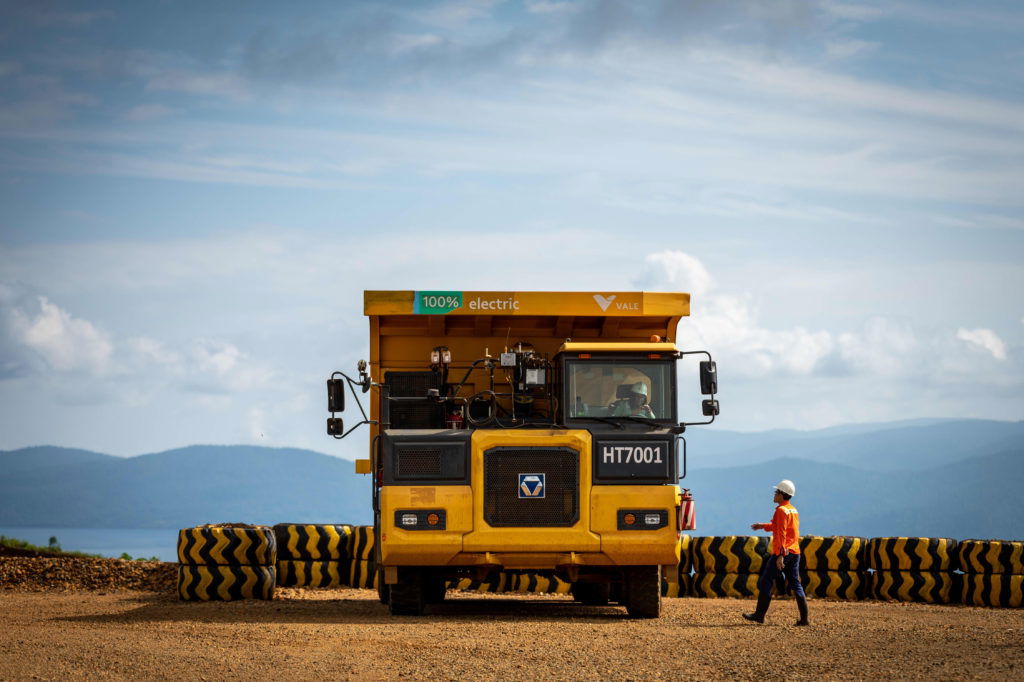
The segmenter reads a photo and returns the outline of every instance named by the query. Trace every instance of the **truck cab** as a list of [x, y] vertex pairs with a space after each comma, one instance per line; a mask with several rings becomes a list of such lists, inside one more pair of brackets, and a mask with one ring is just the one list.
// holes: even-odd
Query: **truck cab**
[[[464, 577], [484, 580], [490, 572], [515, 569], [550, 573], [572, 584], [572, 595], [585, 604], [621, 603], [637, 618], [660, 615], [661, 567], [679, 563], [678, 537], [685, 524], [679, 480], [679, 435], [687, 425], [679, 422], [676, 363], [686, 352], [674, 342], [677, 321], [689, 313], [689, 295], [640, 292], [365, 292], [364, 310], [370, 321], [370, 362], [355, 380], [337, 371], [329, 382], [330, 434], [340, 438], [347, 434], [334, 412], [344, 401], [337, 392], [359, 388], [370, 393], [370, 457], [357, 462], [357, 471], [371, 474], [379, 592], [394, 614], [419, 614], [430, 603], [444, 599], [446, 581]], [[717, 415], [715, 366], [704, 350], [708, 359], [700, 365], [705, 416]]]

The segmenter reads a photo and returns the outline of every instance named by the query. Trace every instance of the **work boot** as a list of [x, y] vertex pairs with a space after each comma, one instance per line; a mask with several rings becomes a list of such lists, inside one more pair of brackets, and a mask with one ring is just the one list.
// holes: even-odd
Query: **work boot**
[[796, 596], [796, 602], [798, 607], [800, 619], [794, 624], [797, 626], [809, 626], [810, 624], [808, 618], [808, 610], [806, 597]]
[[772, 597], [771, 592], [761, 592], [758, 597], [757, 604], [755, 612], [742, 614], [742, 617], [747, 620], [758, 623], [764, 623], [764, 619], [770, 604]]

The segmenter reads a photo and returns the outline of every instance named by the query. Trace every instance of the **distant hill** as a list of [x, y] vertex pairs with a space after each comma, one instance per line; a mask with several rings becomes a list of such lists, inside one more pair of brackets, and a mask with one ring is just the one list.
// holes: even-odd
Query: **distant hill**
[[355, 474], [353, 462], [302, 449], [278, 449], [249, 446], [192, 446], [185, 448], [123, 459], [84, 451], [62, 451], [58, 448], [34, 448], [0, 453], [0, 525], [103, 527], [180, 527], [211, 522], [243, 521], [252, 523], [301, 522], [344, 522], [363, 523], [371, 521], [369, 478]]
[[694, 469], [745, 466], [784, 457], [834, 463], [872, 471], [917, 471], [1000, 451], [1024, 443], [1024, 422], [1006, 422], [983, 420], [916, 420], [887, 424], [842, 426], [815, 431], [770, 431], [763, 434], [714, 431], [713, 427], [704, 429], [692, 428], [686, 434], [689, 446], [689, 463]]
[[[1024, 423], [977, 420], [919, 420], [884, 424], [857, 424], [816, 431], [725, 432], [709, 428], [688, 430], [689, 470], [683, 485], [693, 490], [697, 503], [698, 534], [747, 534], [751, 522], [768, 520], [772, 510], [771, 486], [781, 478], [794, 479], [804, 534], [883, 535], [942, 535], [959, 538], [978, 537], [1024, 538], [1024, 506], [1019, 488], [1024, 479]], [[0, 453], [0, 526], [171, 528], [210, 522], [241, 521], [254, 523], [309, 522], [371, 522], [369, 477], [353, 474], [353, 462], [307, 450], [248, 446], [194, 446], [170, 451], [127, 458], [65, 448], [37, 447]]]

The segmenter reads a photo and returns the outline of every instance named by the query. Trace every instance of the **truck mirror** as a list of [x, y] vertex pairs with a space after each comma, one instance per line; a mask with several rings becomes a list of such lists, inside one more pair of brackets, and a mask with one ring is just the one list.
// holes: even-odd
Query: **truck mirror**
[[702, 400], [702, 412], [704, 416], [719, 416], [719, 401], [715, 400]]
[[699, 369], [701, 393], [704, 395], [713, 395], [717, 393], [717, 374], [716, 363], [713, 361], [701, 361], [699, 364]]
[[337, 378], [327, 379], [328, 401], [328, 411], [332, 413], [339, 412], [343, 412], [345, 403], [344, 394], [344, 384], [343, 379]]
[[327, 435], [339, 437], [344, 434], [343, 420], [340, 418], [327, 418]]

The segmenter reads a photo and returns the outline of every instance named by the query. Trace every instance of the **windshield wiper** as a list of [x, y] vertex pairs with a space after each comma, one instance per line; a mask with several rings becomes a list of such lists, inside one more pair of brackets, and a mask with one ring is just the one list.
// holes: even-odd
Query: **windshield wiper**
[[624, 427], [622, 424], [605, 417], [589, 416], [578, 416], [574, 417], [570, 419], [592, 420], [610, 424], [614, 426], [619, 429], [623, 429]]

